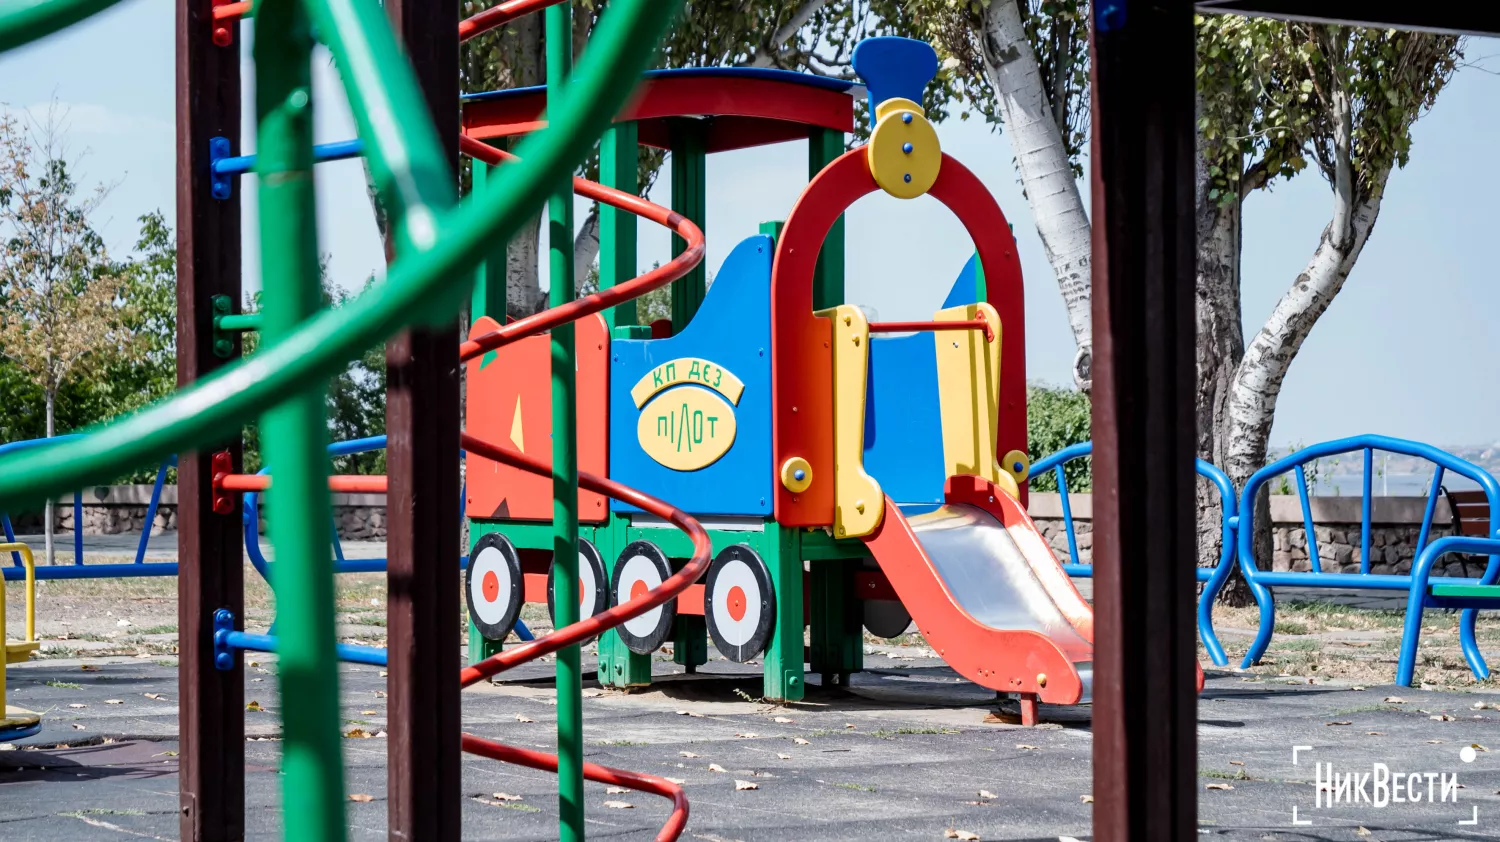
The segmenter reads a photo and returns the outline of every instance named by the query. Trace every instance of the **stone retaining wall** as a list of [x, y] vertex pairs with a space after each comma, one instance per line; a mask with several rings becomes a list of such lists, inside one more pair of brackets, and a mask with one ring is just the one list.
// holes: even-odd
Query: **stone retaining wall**
[[[1423, 497], [1373, 497], [1371, 517], [1371, 573], [1409, 573], [1414, 559], [1427, 499]], [[1314, 539], [1323, 572], [1359, 572], [1362, 558], [1362, 518], [1360, 497], [1310, 497]], [[1296, 495], [1271, 495], [1274, 551], [1269, 566], [1273, 571], [1309, 571], [1311, 567], [1303, 513]], [[1031, 493], [1028, 511], [1061, 561], [1069, 560], [1067, 537], [1058, 493]], [[1073, 493], [1069, 499], [1081, 563], [1092, 563], [1092, 503], [1089, 493]], [[1450, 554], [1434, 570], [1457, 576], [1476, 576], [1482, 571], [1484, 560]], [[1438, 501], [1428, 542], [1451, 533], [1452, 514], [1445, 500]], [[1200, 565], [1211, 566], [1219, 559], [1200, 559]], [[1263, 570], [1267, 560], [1257, 559]]]
[[[1422, 497], [1375, 497], [1372, 503], [1371, 557], [1373, 573], [1406, 573], [1411, 568], [1426, 502]], [[1354, 497], [1312, 497], [1310, 502], [1321, 565], [1325, 572], [1358, 572], [1362, 555], [1360, 498]], [[152, 488], [147, 485], [98, 487], [84, 492], [84, 534], [112, 534], [140, 531], [143, 526]], [[1275, 540], [1271, 569], [1301, 571], [1310, 570], [1307, 538], [1300, 506], [1296, 496], [1273, 495], [1270, 501]], [[384, 495], [367, 494], [333, 494], [334, 516], [339, 537], [350, 540], [384, 541], [387, 528]], [[1061, 560], [1069, 558], [1059, 494], [1038, 492], [1030, 495], [1029, 512]], [[1077, 492], [1069, 496], [1081, 563], [1092, 563], [1092, 495]], [[153, 524], [153, 532], [177, 530], [176, 487], [166, 487]], [[1445, 500], [1440, 500], [1434, 515], [1431, 540], [1450, 533], [1451, 514]], [[57, 504], [58, 533], [71, 533], [74, 527], [71, 495]], [[1446, 564], [1450, 575], [1476, 575], [1479, 567], [1461, 556], [1449, 556]], [[19, 533], [40, 532], [41, 516], [17, 517], [14, 524]], [[265, 509], [261, 509], [261, 533], [265, 532]]]

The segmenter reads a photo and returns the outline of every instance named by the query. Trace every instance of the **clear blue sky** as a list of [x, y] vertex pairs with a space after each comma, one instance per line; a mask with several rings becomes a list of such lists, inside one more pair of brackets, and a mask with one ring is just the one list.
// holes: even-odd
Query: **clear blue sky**
[[[1416, 128], [1411, 163], [1393, 176], [1374, 236], [1343, 291], [1302, 349], [1282, 393], [1272, 443], [1310, 442], [1361, 432], [1380, 432], [1446, 444], [1480, 444], [1500, 441], [1500, 386], [1493, 384], [1494, 336], [1500, 326], [1500, 285], [1494, 269], [1494, 201], [1500, 194], [1500, 161], [1489, 151], [1500, 132], [1500, 76], [1465, 68]], [[157, 208], [174, 217], [173, 6], [168, 0], [129, 0], [114, 9], [39, 44], [0, 56], [0, 103], [39, 113], [53, 97], [70, 110], [70, 143], [82, 157], [82, 181], [115, 183], [97, 225], [117, 255], [131, 251], [140, 215]], [[958, 222], [931, 198], [902, 202], [877, 194], [858, 203], [849, 214], [848, 298], [875, 307], [883, 318], [925, 318], [937, 307], [972, 248]], [[938, 127], [944, 149], [969, 165], [994, 193], [1016, 228], [1027, 281], [1028, 372], [1031, 378], [1066, 383], [1073, 351], [1063, 307], [1016, 181], [1009, 142], [979, 121], [954, 121]], [[1254, 334], [1309, 257], [1331, 209], [1327, 185], [1310, 172], [1248, 201], [1244, 229], [1243, 297], [1247, 337]], [[788, 144], [714, 156], [708, 164], [710, 269], [763, 220], [784, 218], [806, 181], [805, 146]], [[357, 161], [319, 167], [320, 241], [336, 282], [353, 288], [384, 267]], [[353, 136], [336, 73], [324, 54], [315, 62], [317, 135], [320, 142]], [[258, 287], [253, 198], [248, 177], [237, 194], [246, 197], [246, 284]], [[666, 232], [642, 225], [640, 257], [643, 268], [670, 255]], [[1474, 40], [1469, 51], [1474, 58], [1500, 52], [1494, 41]], [[652, 199], [665, 203], [668, 180], [664, 172]], [[250, 73], [246, 64], [246, 103], [250, 102]]]

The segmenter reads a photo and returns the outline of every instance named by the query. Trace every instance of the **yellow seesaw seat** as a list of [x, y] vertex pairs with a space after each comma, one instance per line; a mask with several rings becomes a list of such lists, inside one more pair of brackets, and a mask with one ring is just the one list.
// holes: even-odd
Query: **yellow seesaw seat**
[[40, 715], [34, 712], [6, 704], [6, 665], [27, 661], [41, 646], [35, 635], [35, 572], [34, 559], [30, 548], [22, 543], [0, 543], [0, 553], [17, 552], [22, 556], [25, 572], [25, 601], [26, 611], [24, 640], [11, 640], [7, 634], [5, 602], [3, 591], [3, 580], [0, 580], [0, 641], [3, 641], [5, 658], [0, 659], [0, 715], [0, 741], [7, 739], [7, 733], [27, 735], [40, 723]]

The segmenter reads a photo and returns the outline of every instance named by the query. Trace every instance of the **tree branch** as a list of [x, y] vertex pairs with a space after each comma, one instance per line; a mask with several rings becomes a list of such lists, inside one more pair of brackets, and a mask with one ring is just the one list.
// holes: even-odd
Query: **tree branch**
[[783, 47], [820, 10], [826, 5], [827, 0], [805, 0], [802, 4], [794, 11], [788, 21], [774, 31], [766, 41], [757, 47], [755, 52], [741, 65], [751, 67], [775, 67]]

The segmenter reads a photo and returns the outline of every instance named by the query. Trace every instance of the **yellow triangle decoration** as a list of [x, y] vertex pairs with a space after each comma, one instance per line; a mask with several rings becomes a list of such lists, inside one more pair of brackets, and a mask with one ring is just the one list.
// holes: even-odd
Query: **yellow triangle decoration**
[[521, 398], [518, 393], [513, 418], [509, 436], [510, 440], [518, 451], [524, 452], [524, 442], [522, 422], [522, 417]]

